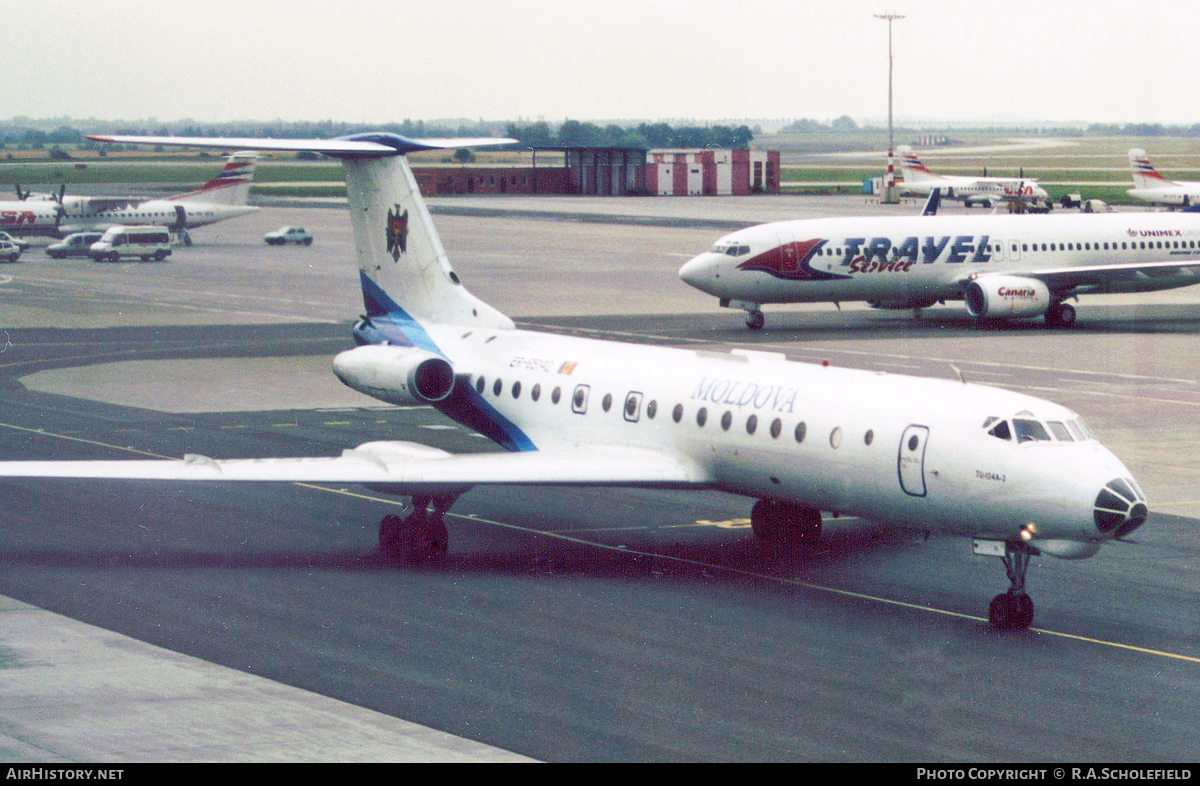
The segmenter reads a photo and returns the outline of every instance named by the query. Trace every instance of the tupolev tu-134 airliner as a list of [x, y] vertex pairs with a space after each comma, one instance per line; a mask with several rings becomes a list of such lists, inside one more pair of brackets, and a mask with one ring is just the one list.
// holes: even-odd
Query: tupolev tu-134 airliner
[[1044, 318], [1048, 326], [1069, 326], [1075, 322], [1076, 309], [1066, 300], [1089, 294], [1149, 292], [1200, 284], [1200, 213], [1125, 212], [1104, 214], [845, 217], [774, 222], [739, 230], [719, 239], [712, 248], [686, 263], [678, 273], [686, 283], [718, 298], [721, 306], [744, 309], [749, 328], [761, 329], [766, 321], [760, 306], [774, 303], [863, 302], [880, 309], [919, 309], [953, 300], [964, 300], [968, 313], [980, 319]]
[[1002, 557], [1011, 586], [990, 603], [989, 621], [998, 628], [1027, 628], [1033, 620], [1033, 604], [1025, 590], [1026, 569], [1035, 554], [1081, 559], [1141, 526], [1148, 516], [1146, 498], [1126, 466], [1097, 439], [1077, 413], [1048, 401], [996, 387], [792, 362], [780, 354], [738, 350], [723, 352], [627, 344], [516, 329], [512, 321], [467, 291], [443, 249], [405, 156], [408, 152], [511, 140], [413, 140], [387, 133], [368, 133], [327, 141], [92, 136], [100, 141], [319, 152], [342, 160], [366, 314], [352, 329], [358, 346], [334, 357], [333, 371], [347, 386], [387, 403], [428, 405], [507, 449], [508, 453], [452, 454], [424, 444], [383, 439], [344, 450], [340, 456], [219, 460], [194, 454], [175, 461], [0, 461], [0, 476], [206, 481], [360, 483], [373, 490], [412, 498], [411, 512], [380, 521], [378, 542], [383, 553], [405, 561], [444, 554], [449, 538], [443, 514], [474, 485], [615, 486], [686, 490], [716, 489], [752, 499], [751, 522], [755, 537], [800, 548], [821, 536], [822, 511], [972, 538], [975, 553]]

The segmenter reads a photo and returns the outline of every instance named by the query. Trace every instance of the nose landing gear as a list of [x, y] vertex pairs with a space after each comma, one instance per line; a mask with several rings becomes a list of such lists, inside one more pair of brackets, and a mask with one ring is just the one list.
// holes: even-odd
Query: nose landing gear
[[444, 514], [454, 502], [453, 498], [422, 496], [413, 496], [413, 511], [405, 517], [394, 514], [384, 516], [379, 525], [379, 544], [381, 553], [387, 558], [398, 562], [409, 563], [428, 561], [444, 557], [448, 549], [448, 532], [443, 519]]
[[1030, 558], [1038, 554], [1037, 550], [1021, 541], [1007, 541], [1004, 545], [1003, 559], [1010, 582], [1010, 590], [993, 598], [989, 607], [989, 622], [993, 628], [1021, 630], [1029, 628], [1034, 618], [1034, 603], [1024, 590], [1025, 576]]

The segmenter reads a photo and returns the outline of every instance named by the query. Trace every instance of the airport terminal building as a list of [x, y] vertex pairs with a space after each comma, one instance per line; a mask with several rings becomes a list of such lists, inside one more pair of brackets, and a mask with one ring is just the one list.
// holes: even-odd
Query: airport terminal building
[[[621, 196], [625, 195], [694, 196], [742, 195], [758, 193], [780, 194], [780, 155], [778, 151], [718, 149], [686, 149], [652, 150], [616, 147], [549, 147], [532, 149], [532, 166], [412, 166], [422, 193], [428, 196], [484, 194]], [[538, 152], [552, 152], [556, 163], [538, 167]]]

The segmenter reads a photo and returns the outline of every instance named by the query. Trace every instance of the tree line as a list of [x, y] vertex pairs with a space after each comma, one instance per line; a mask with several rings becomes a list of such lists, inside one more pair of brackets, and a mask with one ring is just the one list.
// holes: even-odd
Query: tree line
[[[413, 121], [373, 124], [369, 127], [330, 120], [317, 122], [253, 122], [199, 123], [188, 120], [166, 123], [151, 120], [137, 123], [126, 121], [88, 121], [85, 132], [124, 135], [258, 137], [324, 139], [366, 131], [394, 132], [412, 138], [433, 137], [507, 136], [517, 139], [521, 147], [582, 146], [662, 148], [680, 147], [695, 148], [712, 147], [746, 149], [754, 137], [754, 132], [745, 125], [673, 126], [667, 123], [643, 123], [636, 126], [605, 125], [569, 120], [555, 126], [545, 122], [504, 124], [485, 121]], [[0, 122], [0, 146], [36, 149], [62, 144], [93, 146], [78, 128], [63, 123], [47, 131], [44, 121], [15, 118]]]

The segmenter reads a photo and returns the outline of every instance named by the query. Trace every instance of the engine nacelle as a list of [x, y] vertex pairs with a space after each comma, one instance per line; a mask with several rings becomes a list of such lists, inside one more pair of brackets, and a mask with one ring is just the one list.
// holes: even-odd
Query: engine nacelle
[[983, 318], [1036, 317], [1045, 314], [1051, 303], [1051, 295], [1045, 283], [1037, 279], [1004, 275], [989, 275], [980, 277], [968, 283], [965, 292], [965, 301], [968, 312], [973, 316]]
[[420, 349], [387, 345], [364, 345], [338, 354], [333, 361], [333, 372], [344, 384], [355, 390], [386, 402], [401, 405], [433, 404], [446, 399], [453, 390], [455, 379], [452, 365], [443, 357]]

